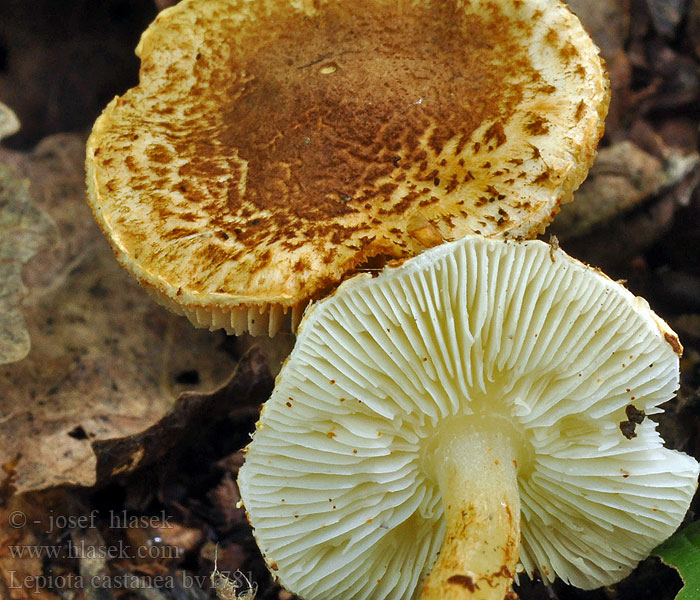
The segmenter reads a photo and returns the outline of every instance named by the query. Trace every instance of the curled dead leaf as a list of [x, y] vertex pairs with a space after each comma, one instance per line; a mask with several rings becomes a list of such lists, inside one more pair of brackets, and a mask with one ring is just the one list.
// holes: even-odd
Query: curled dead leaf
[[235, 409], [253, 405], [257, 407], [270, 393], [273, 383], [266, 356], [260, 348], [253, 347], [242, 357], [230, 379], [223, 386], [212, 392], [186, 392], [180, 395], [168, 412], [154, 424], [138, 433], [120, 438], [97, 440], [92, 444], [97, 460], [97, 481], [104, 481], [114, 476], [132, 471], [140, 466], [154, 462], [165, 456], [184, 438], [190, 437], [193, 432], [223, 418]]
[[[100, 441], [127, 438], [145, 430], [168, 414], [183, 389], [214, 390], [231, 374], [235, 361], [225, 347], [225, 336], [193, 329], [185, 319], [176, 317], [154, 304], [142, 289], [119, 267], [93, 220], [84, 198], [83, 139], [72, 134], [47, 138], [30, 155], [0, 150], [0, 161], [11, 165], [21, 181], [29, 178], [37, 209], [46, 211], [56, 225], [48, 247], [24, 264], [24, 316], [32, 345], [26, 358], [0, 368], [3, 392], [0, 396], [0, 463], [15, 462], [12, 486], [18, 493], [66, 484], [90, 486], [114, 469], [103, 465], [95, 449]], [[131, 452], [126, 470], [135, 468], [150, 457]], [[124, 466], [126, 458], [120, 454], [118, 464]], [[17, 249], [10, 253], [16, 263]]]

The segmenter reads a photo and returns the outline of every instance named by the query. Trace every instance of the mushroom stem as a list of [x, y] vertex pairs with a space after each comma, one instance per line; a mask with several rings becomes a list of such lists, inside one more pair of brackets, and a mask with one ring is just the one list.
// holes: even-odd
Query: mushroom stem
[[517, 480], [517, 455], [509, 436], [493, 431], [481, 431], [454, 427], [449, 431], [442, 430], [435, 438], [429, 457], [429, 465], [439, 484], [444, 506], [446, 522], [446, 533], [437, 561], [423, 585], [420, 600], [502, 600], [508, 596], [518, 560], [520, 536], [520, 504]]

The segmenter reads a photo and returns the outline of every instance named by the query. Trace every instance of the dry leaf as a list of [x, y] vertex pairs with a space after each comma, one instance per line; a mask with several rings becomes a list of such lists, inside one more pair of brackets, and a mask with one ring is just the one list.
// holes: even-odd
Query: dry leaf
[[576, 193], [574, 202], [564, 206], [548, 231], [563, 241], [580, 237], [609, 222], [616, 216], [636, 207], [643, 201], [680, 182], [700, 164], [697, 153], [687, 156], [671, 150], [664, 162], [645, 152], [630, 141], [623, 141], [610, 147], [601, 149], [587, 179]]
[[[34, 206], [29, 193], [29, 182], [16, 176], [10, 168], [0, 164], [0, 365], [22, 360], [30, 351], [30, 339], [20, 305], [24, 294], [21, 271], [23, 266], [38, 250], [52, 231], [53, 225], [48, 217]], [[0, 138], [2, 133], [2, 105], [0, 105]]]
[[[10, 163], [23, 176], [32, 180], [31, 192], [38, 207], [46, 211], [58, 226], [52, 246], [26, 264], [23, 277], [28, 292], [23, 308], [32, 343], [30, 354], [21, 361], [0, 368], [0, 463], [16, 460], [13, 484], [18, 493], [64, 484], [93, 485], [98, 479], [97, 472], [110, 474], [115, 468], [100, 466], [95, 450], [100, 442], [132, 436], [150, 427], [170, 411], [183, 386], [178, 379], [201, 391], [217, 388], [230, 374], [235, 362], [222, 346], [227, 341], [219, 334], [196, 330], [184, 319], [159, 308], [119, 266], [93, 220], [84, 198], [83, 141], [79, 136], [63, 135], [46, 139], [30, 155], [0, 151], [0, 162]], [[132, 455], [130, 469], [142, 460]]]
[[139, 433], [121, 438], [97, 440], [92, 444], [98, 460], [98, 480], [102, 481], [111, 477], [134, 470], [138, 466], [152, 463], [164, 457], [184, 439], [190, 439], [199, 432], [207, 430], [207, 426], [226, 417], [230, 413], [240, 408], [250, 408], [251, 404], [256, 408], [269, 396], [273, 383], [265, 354], [260, 349], [253, 347], [241, 359], [229, 381], [214, 392], [186, 392], [180, 395], [169, 411], [156, 423]]

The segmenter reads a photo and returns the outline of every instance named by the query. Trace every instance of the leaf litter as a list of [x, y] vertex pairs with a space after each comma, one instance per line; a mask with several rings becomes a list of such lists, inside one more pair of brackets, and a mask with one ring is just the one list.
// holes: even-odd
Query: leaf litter
[[[189, 388], [211, 390], [227, 379], [235, 363], [224, 337], [193, 329], [186, 321], [155, 305], [141, 288], [119, 267], [84, 202], [83, 139], [72, 135], [48, 138], [28, 155], [0, 153], [0, 160], [32, 182], [30, 189], [13, 175], [10, 196], [29, 206], [30, 193], [36, 207], [19, 213], [26, 222], [41, 222], [38, 215], [47, 214], [55, 226], [27, 227], [21, 230], [23, 239], [1, 247], [22, 249], [16, 255], [25, 263], [23, 317], [31, 346], [25, 358], [0, 368], [0, 463], [14, 463], [13, 485], [18, 493], [68, 484], [90, 486], [98, 482], [99, 458], [95, 451], [106, 441], [129, 437], [160, 421], [174, 406], [178, 394], [185, 386], [177, 378], [190, 373]], [[18, 346], [12, 341], [2, 340], [3, 355]], [[30, 260], [30, 250], [45, 241], [47, 246]], [[127, 469], [135, 468], [139, 461], [134, 457]], [[3, 322], [14, 314], [3, 311]]]

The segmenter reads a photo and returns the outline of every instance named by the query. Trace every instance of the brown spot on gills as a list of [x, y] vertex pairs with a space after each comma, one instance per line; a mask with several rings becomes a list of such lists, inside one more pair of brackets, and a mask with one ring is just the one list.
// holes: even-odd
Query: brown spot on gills
[[637, 409], [634, 405], [631, 404], [626, 407], [625, 411], [627, 418], [631, 423], [640, 424], [643, 422], [646, 416], [645, 411]]
[[636, 422], [626, 421], [622, 421], [619, 425], [621, 431], [624, 437], [629, 440], [635, 438], [637, 435], [635, 431], [636, 426]]

